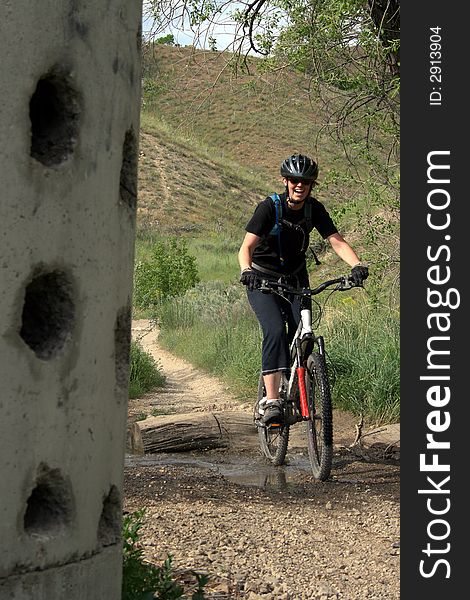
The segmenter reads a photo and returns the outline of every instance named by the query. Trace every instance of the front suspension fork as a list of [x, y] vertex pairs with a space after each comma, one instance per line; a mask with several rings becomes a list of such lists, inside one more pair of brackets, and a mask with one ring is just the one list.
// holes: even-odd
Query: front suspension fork
[[[296, 363], [297, 361], [296, 369], [300, 398], [300, 410], [303, 420], [308, 420], [310, 417], [307, 399], [307, 394], [305, 380], [305, 367], [301, 363], [301, 354], [300, 341], [297, 337], [296, 342]], [[316, 342], [318, 345], [319, 354], [323, 356], [325, 351], [324, 344], [324, 340], [322, 336], [316, 337]]]
[[296, 351], [296, 371], [298, 384], [299, 388], [300, 402], [300, 412], [303, 419], [305, 420], [309, 418], [309, 414], [305, 381], [305, 367], [301, 363], [301, 342], [299, 338], [295, 339]]

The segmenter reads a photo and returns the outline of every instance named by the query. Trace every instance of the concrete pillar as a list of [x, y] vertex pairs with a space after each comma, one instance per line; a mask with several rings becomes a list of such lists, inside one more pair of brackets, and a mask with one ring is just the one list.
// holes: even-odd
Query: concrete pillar
[[121, 513], [126, 421], [139, 127], [141, 0], [1, 0], [0, 11], [0, 423], [0, 599], [114, 600], [121, 597]]

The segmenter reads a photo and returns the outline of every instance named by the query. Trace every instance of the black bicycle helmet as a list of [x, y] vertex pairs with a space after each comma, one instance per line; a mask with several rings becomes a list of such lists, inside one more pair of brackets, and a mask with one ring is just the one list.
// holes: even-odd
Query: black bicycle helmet
[[300, 154], [295, 154], [284, 160], [281, 166], [281, 176], [288, 178], [295, 178], [303, 180], [307, 182], [312, 182], [316, 180], [318, 176], [318, 167], [317, 163], [307, 156]]

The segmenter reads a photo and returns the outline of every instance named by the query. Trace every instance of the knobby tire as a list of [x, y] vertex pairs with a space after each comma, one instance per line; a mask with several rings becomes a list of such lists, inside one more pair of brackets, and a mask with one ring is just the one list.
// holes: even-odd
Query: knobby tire
[[316, 480], [325, 481], [330, 476], [333, 453], [333, 418], [331, 397], [326, 365], [324, 356], [314, 351], [307, 359], [306, 380], [307, 399], [309, 408], [310, 418], [306, 423], [306, 432], [308, 447], [308, 452], [313, 474]]
[[[257, 426], [261, 452], [274, 466], [279, 466], [284, 464], [288, 446], [289, 436], [289, 425], [285, 424], [280, 427], [265, 427]], [[257, 413], [259, 403], [262, 399], [265, 392], [263, 378], [261, 374], [258, 386], [258, 395], [255, 410], [255, 417]]]

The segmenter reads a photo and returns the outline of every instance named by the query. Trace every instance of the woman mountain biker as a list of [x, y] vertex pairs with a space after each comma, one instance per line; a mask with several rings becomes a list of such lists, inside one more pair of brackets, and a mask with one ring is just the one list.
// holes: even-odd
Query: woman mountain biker
[[[297, 287], [310, 287], [306, 262], [306, 252], [309, 246], [309, 233], [315, 227], [322, 237], [328, 240], [335, 253], [352, 268], [351, 277], [356, 285], [361, 285], [368, 276], [368, 268], [360, 260], [356, 253], [340, 234], [324, 206], [311, 195], [318, 176], [318, 165], [312, 158], [301, 154], [294, 154], [283, 161], [280, 171], [285, 188], [282, 194], [267, 198], [259, 203], [245, 228], [246, 233], [238, 254], [238, 258], [241, 271], [240, 282], [247, 286], [248, 300], [260, 324], [263, 333], [262, 352], [262, 372], [266, 394], [266, 401], [261, 419], [265, 425], [281, 422], [283, 415], [279, 397], [281, 373], [289, 369], [289, 344], [293, 337], [300, 319], [300, 301], [297, 297], [290, 303], [275, 294], [266, 294], [256, 288], [260, 279], [279, 279]], [[287, 336], [285, 325], [287, 320]]]

